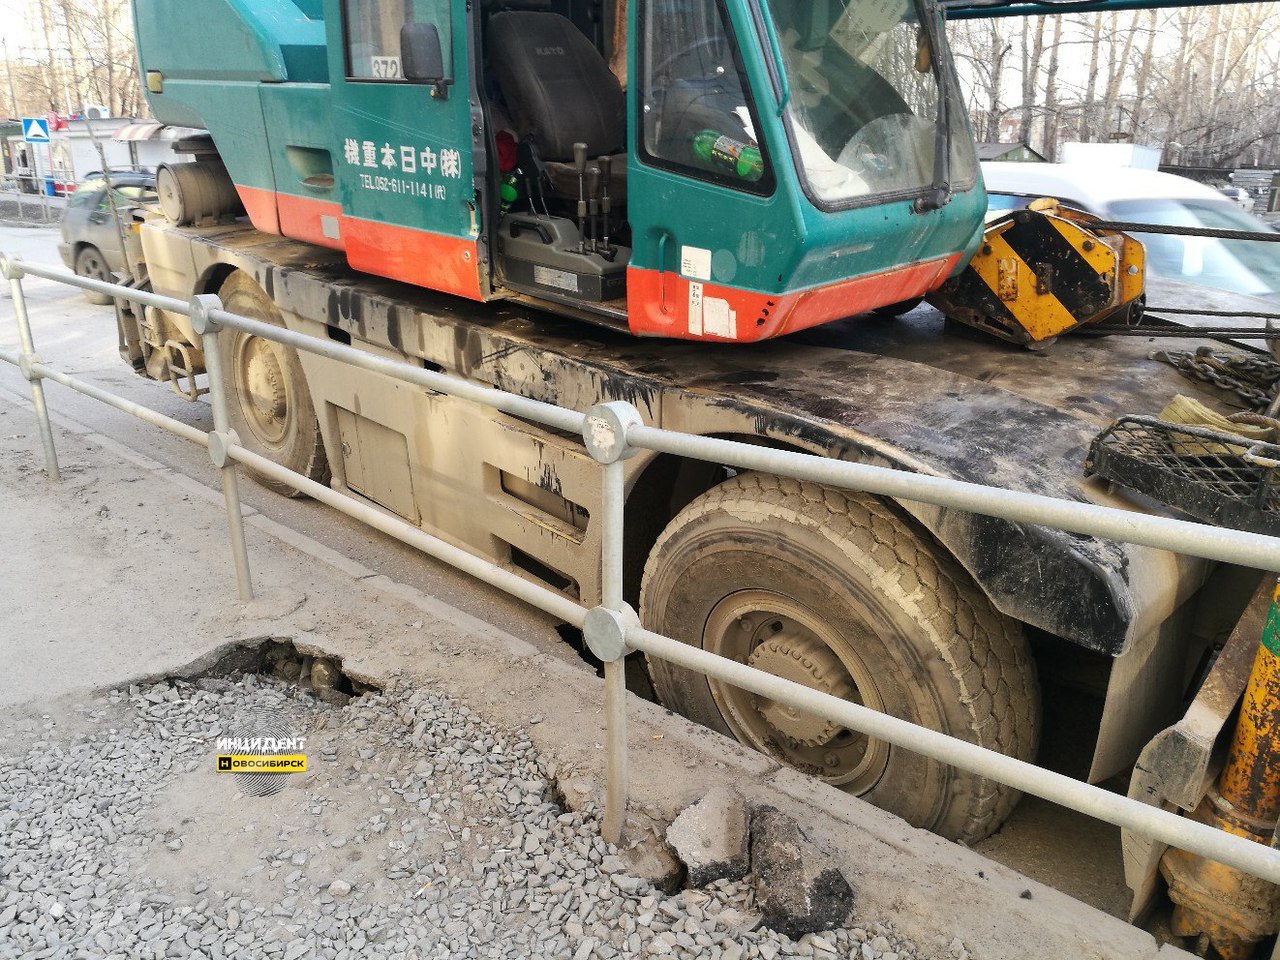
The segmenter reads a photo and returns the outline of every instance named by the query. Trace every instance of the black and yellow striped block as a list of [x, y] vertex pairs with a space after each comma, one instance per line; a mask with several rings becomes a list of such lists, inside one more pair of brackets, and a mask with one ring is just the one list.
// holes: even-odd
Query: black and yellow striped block
[[1137, 301], [1143, 292], [1144, 252], [1141, 243], [1122, 233], [1090, 228], [1091, 216], [1057, 206], [1054, 201], [1038, 201], [1030, 208], [1001, 217], [988, 226], [978, 250], [965, 270], [929, 298], [932, 303], [950, 317], [1013, 342], [1041, 346], [1071, 329], [1112, 315]]

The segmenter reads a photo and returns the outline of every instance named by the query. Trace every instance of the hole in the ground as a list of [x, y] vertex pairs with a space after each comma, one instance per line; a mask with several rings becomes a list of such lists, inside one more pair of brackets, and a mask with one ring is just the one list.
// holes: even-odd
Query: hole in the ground
[[308, 691], [325, 703], [340, 706], [365, 693], [379, 690], [379, 686], [352, 676], [343, 670], [341, 658], [313, 655], [299, 650], [290, 639], [263, 638], [255, 642], [236, 646], [211, 665], [182, 678], [192, 681], [205, 678], [228, 680], [247, 674], [274, 677]]
[[[649, 675], [644, 655], [638, 651], [634, 651], [626, 657], [626, 685], [629, 692], [651, 702], [657, 702], [657, 696]], [[567, 623], [561, 623], [554, 628], [564, 642], [576, 651], [579, 657], [592, 668], [599, 677], [603, 677], [603, 662], [591, 652], [580, 629]]]
[[591, 652], [580, 629], [567, 623], [561, 623], [554, 628], [564, 642], [576, 651], [579, 657], [595, 671], [597, 675], [603, 677], [603, 662]]

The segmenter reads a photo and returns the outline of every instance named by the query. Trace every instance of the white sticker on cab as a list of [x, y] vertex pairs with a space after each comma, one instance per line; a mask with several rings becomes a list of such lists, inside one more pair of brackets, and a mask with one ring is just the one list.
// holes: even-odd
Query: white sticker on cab
[[709, 281], [711, 277], [711, 268], [712, 252], [708, 249], [681, 245], [681, 273], [685, 276], [696, 280]]
[[736, 312], [731, 309], [729, 303], [726, 299], [710, 297], [704, 297], [702, 301], [702, 323], [704, 335], [712, 335], [730, 339], [736, 339]]
[[703, 335], [703, 284], [696, 282], [691, 282], [689, 286], [688, 303], [688, 331], [690, 335], [699, 336]]

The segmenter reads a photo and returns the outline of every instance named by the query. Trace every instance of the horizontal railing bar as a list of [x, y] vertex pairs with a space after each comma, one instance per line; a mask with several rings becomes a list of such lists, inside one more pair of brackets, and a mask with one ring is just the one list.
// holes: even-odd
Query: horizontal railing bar
[[329, 358], [435, 391], [484, 404], [510, 414], [535, 420], [564, 431], [581, 434], [585, 419], [584, 415], [553, 404], [535, 400], [492, 387], [473, 383], [458, 377], [415, 367], [333, 341], [324, 340], [221, 310], [211, 310], [208, 315], [218, 323], [308, 352]]
[[148, 423], [159, 427], [206, 448], [209, 442], [207, 433], [197, 428], [129, 400], [110, 393], [92, 384], [64, 373], [42, 362], [32, 363], [32, 370], [43, 378], [57, 382], [76, 392], [99, 401]]
[[[582, 433], [583, 414], [495, 388], [473, 383], [458, 377], [418, 368], [402, 362], [380, 357], [334, 341], [327, 341], [223, 310], [212, 310], [209, 315], [221, 324], [277, 342], [433, 390], [484, 404], [514, 415], [528, 418], [568, 432]], [[127, 299], [184, 315], [190, 316], [190, 303], [156, 294], [79, 276], [62, 270], [34, 264], [14, 258], [14, 262], [26, 273], [118, 298]]]
[[633, 625], [626, 633], [628, 645], [645, 653], [841, 725], [927, 757], [997, 781], [1087, 815], [1233, 867], [1274, 883], [1280, 883], [1280, 851], [1148, 804], [1103, 789], [986, 748], [834, 696]]
[[9, 258], [26, 273], [41, 278], [63, 283], [89, 291], [101, 293], [119, 299], [124, 299], [184, 315], [189, 315], [189, 304], [185, 301], [163, 296], [152, 292], [80, 276], [67, 271], [32, 263], [16, 258]]
[[[914, 472], [845, 461], [716, 438], [677, 433], [648, 425], [631, 427], [627, 441], [637, 447], [883, 495], [1157, 548], [1263, 570], [1280, 571], [1280, 538], [1007, 489]], [[209, 312], [215, 321], [299, 349], [431, 389], [470, 400], [571, 432], [581, 433], [584, 415], [558, 406], [375, 355], [344, 344], [324, 340], [221, 310]], [[124, 288], [21, 262], [23, 271], [84, 287], [90, 283], [115, 296], [128, 291]], [[187, 315], [189, 304], [162, 297], [165, 307]]]
[[579, 628], [585, 624], [586, 608], [563, 595], [525, 579], [430, 534], [415, 526], [286, 468], [239, 445], [231, 444], [227, 448], [230, 455], [241, 464], [276, 481], [284, 483], [441, 561]]
[[1132, 543], [1261, 570], [1280, 571], [1280, 538], [1164, 517], [902, 470], [827, 458], [717, 438], [678, 433], [648, 426], [632, 426], [627, 432], [628, 444], [655, 451], [892, 497], [899, 500], [916, 501], [1004, 519]]
[[[36, 362], [31, 365], [32, 371], [44, 379], [51, 380], [79, 393], [166, 430], [203, 447], [208, 447], [208, 438], [205, 432], [154, 410], [108, 392], [100, 387], [64, 373], [42, 362]], [[18, 367], [20, 359], [19, 351], [0, 348], [0, 359]]]

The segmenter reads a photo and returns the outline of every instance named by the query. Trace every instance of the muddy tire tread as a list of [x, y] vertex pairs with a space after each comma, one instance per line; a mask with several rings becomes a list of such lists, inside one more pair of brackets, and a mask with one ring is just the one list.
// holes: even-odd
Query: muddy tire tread
[[[997, 611], [966, 571], [882, 499], [807, 482], [748, 472], [729, 479], [690, 504], [661, 534], [646, 564], [646, 587], [665, 545], [683, 525], [745, 499], [771, 507], [778, 515], [821, 531], [873, 561], [899, 583], [899, 604], [915, 608], [916, 619], [932, 634], [939, 653], [956, 684], [974, 736], [966, 737], [979, 745], [1023, 760], [1033, 760], [1039, 740], [1039, 693], [1034, 664], [1019, 624]], [[962, 843], [973, 843], [991, 834], [1007, 817], [1020, 796], [1013, 788], [957, 770], [954, 784], [967, 811], [953, 836]]]

